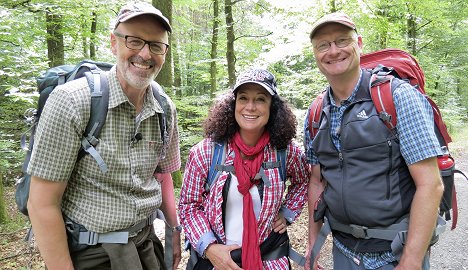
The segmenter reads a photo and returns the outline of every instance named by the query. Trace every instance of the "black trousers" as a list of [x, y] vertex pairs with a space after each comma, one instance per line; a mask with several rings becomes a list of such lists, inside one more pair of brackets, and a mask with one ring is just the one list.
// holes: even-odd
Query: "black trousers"
[[155, 234], [153, 226], [149, 225], [142, 230], [137, 236], [130, 238], [128, 244], [100, 244], [93, 246], [89, 246], [83, 250], [71, 253], [72, 260], [75, 270], [95, 269], [98, 270], [126, 270], [130, 269], [141, 270], [157, 270], [161, 269], [165, 270], [163, 245]]

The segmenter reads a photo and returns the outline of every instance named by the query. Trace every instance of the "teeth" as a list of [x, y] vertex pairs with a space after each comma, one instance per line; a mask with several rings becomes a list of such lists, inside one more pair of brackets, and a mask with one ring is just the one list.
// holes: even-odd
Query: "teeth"
[[254, 119], [258, 118], [258, 116], [254, 116], [244, 115], [244, 117], [250, 119]]
[[150, 67], [151, 66], [144, 65], [137, 63], [133, 63], [134, 66], [141, 69], [149, 69]]
[[338, 63], [339, 62], [344, 61], [344, 59], [338, 59], [340, 60], [329, 61], [330, 64]]

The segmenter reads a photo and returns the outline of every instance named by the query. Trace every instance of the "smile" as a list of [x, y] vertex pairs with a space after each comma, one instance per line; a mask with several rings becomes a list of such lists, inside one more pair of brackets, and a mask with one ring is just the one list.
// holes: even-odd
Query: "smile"
[[132, 62], [133, 66], [134, 66], [140, 69], [143, 69], [147, 70], [152, 68], [154, 66], [152, 65], [146, 65], [134, 62]]
[[253, 120], [259, 118], [259, 116], [247, 115], [241, 115], [245, 118], [248, 119], [252, 119]]
[[346, 60], [346, 58], [343, 58], [341, 59], [329, 61], [326, 62], [329, 64], [333, 64], [341, 62]]

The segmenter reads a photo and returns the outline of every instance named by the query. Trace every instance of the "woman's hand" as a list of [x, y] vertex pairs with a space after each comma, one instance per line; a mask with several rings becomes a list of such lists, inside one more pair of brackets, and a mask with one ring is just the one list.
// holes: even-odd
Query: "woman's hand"
[[314, 261], [313, 268], [310, 267], [310, 257], [311, 249], [308, 248], [308, 251], [306, 255], [306, 262], [304, 266], [304, 269], [307, 270], [313, 269], [314, 270], [324, 270], [324, 268], [318, 263], [320, 256], [320, 254], [316, 257]]
[[225, 269], [242, 270], [232, 259], [230, 253], [233, 250], [241, 248], [239, 245], [229, 245], [217, 244], [213, 243], [208, 246], [205, 252], [205, 255], [210, 261], [213, 265], [215, 269], [223, 270]]
[[278, 232], [282, 234], [282, 233], [286, 232], [287, 227], [287, 223], [286, 220], [280, 212], [275, 218], [273, 224], [273, 228], [274, 232]]

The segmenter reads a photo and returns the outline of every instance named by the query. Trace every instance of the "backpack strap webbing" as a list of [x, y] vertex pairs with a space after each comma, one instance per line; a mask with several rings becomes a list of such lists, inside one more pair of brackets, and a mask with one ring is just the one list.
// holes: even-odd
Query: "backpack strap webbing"
[[[456, 228], [458, 220], [458, 206], [456, 194], [457, 194], [455, 186], [455, 184], [453, 184], [452, 189], [452, 221], [451, 230], [453, 230]], [[468, 178], [462, 171], [455, 169], [454, 171], [453, 169], [453, 174], [457, 174], [455, 173], [461, 174], [467, 181], [468, 179]]]
[[[216, 142], [212, 142], [212, 158], [207, 178], [205, 184], [205, 191], [208, 193], [213, 183], [219, 176], [220, 172], [224, 171], [234, 173], [234, 165], [224, 165], [226, 157], [227, 147], [227, 143]], [[275, 149], [275, 155], [277, 159], [275, 162], [263, 162], [257, 177], [262, 179], [266, 186], [270, 186], [271, 184], [269, 180], [264, 173], [264, 169], [268, 169], [279, 168], [279, 173], [282, 180], [284, 183], [286, 180], [286, 149], [282, 149], [278, 150]]]
[[[324, 222], [315, 242], [311, 250], [310, 254], [311, 270], [313, 263], [319, 254], [321, 248], [325, 242], [327, 235], [333, 231], [338, 231], [353, 235], [355, 238], [364, 239], [369, 239], [371, 238], [392, 241], [391, 246], [392, 252], [398, 259], [401, 256], [407, 237], [409, 222], [409, 217], [407, 216], [403, 218], [398, 222], [387, 227], [382, 227], [370, 228], [353, 224], [341, 224], [330, 215], [328, 215], [324, 218]], [[438, 236], [445, 231], [446, 226], [446, 222], [443, 218], [439, 216], [432, 237], [430, 244], [432, 245], [438, 240]]]
[[205, 191], [208, 193], [212, 184], [219, 175], [221, 171], [227, 171], [234, 172], [234, 166], [225, 166], [224, 163], [226, 156], [227, 147], [227, 143], [215, 142], [213, 140], [212, 144], [211, 157], [212, 157], [210, 166], [207, 178], [205, 184]]
[[434, 117], [434, 122], [437, 128], [438, 132], [443, 139], [443, 141], [446, 142], [441, 144], [448, 145], [451, 141], [452, 143], [452, 140], [449, 134], [446, 126], [442, 119], [442, 116], [438, 107], [433, 100], [426, 96], [427, 101], [429, 102], [432, 108]]
[[320, 118], [322, 110], [323, 104], [323, 99], [326, 93], [326, 91], [324, 91], [318, 95], [313, 101], [310, 107], [309, 108], [309, 124], [308, 126], [311, 139], [313, 139], [316, 135], [320, 126]]
[[[278, 150], [275, 148], [274, 152], [275, 152], [276, 161], [274, 162], [263, 162], [261, 168], [266, 169], [271, 169], [278, 168], [281, 180], [284, 182], [286, 181], [286, 149], [282, 149]], [[265, 183], [269, 183], [269, 179], [265, 179], [266, 175], [261, 170], [260, 174], [262, 177]]]
[[279, 171], [281, 179], [285, 182], [287, 177], [286, 172], [286, 149], [281, 149], [277, 151], [277, 159], [280, 163], [280, 166]]
[[95, 148], [99, 141], [98, 137], [106, 120], [109, 101], [109, 88], [107, 75], [99, 70], [93, 70], [89, 72], [84, 72], [91, 92], [91, 104], [90, 117], [81, 141], [82, 149], [78, 156], [78, 160], [84, 156], [85, 152], [91, 155], [96, 161], [100, 169], [104, 173], [106, 173], [108, 169], [103, 159]]
[[152, 80], [151, 86], [154, 98], [155, 98], [162, 108], [164, 112], [162, 113], [158, 113], [159, 122], [160, 126], [161, 138], [163, 142], [163, 145], [167, 145], [169, 136], [168, 135], [167, 126], [167, 122], [166, 118], [167, 112], [165, 111], [165, 107], [161, 99], [161, 94], [159, 94], [164, 92], [160, 85], [156, 82]]

